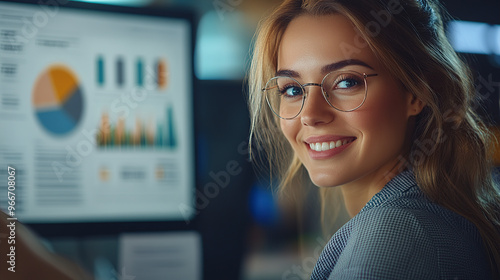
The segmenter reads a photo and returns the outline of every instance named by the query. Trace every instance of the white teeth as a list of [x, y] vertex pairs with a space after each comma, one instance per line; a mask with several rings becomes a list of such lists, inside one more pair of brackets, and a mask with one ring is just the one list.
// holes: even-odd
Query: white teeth
[[354, 140], [347, 139], [343, 139], [345, 140], [340, 140], [328, 142], [316, 143], [310, 143], [309, 145], [312, 150], [320, 152], [340, 147], [340, 146], [345, 145], [352, 142]]
[[331, 149], [328, 147], [330, 147], [329, 143], [323, 142], [321, 146], [321, 148], [323, 151], [326, 150]]

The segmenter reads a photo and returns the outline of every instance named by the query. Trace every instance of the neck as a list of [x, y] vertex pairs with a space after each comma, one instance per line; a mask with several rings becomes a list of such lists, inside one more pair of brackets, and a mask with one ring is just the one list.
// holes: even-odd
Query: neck
[[397, 163], [392, 165], [392, 168], [384, 169], [380, 169], [354, 181], [341, 186], [341, 189], [346, 209], [350, 217], [355, 217], [374, 195], [381, 191], [383, 187], [401, 171], [401, 163]]

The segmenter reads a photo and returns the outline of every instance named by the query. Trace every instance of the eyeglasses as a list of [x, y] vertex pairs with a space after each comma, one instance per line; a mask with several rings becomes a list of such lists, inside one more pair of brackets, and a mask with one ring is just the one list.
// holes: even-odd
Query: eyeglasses
[[313, 83], [301, 84], [292, 77], [284, 76], [277, 76], [270, 79], [262, 90], [265, 95], [268, 104], [273, 113], [279, 117], [288, 120], [293, 119], [300, 114], [304, 105], [307, 94], [304, 87], [311, 86], [320, 86], [325, 99], [330, 106], [342, 112], [348, 112], [356, 110], [363, 105], [366, 99], [368, 86], [365, 78], [375, 76], [379, 74], [362, 74], [355, 71], [334, 71], [327, 74], [323, 79], [321, 84]]

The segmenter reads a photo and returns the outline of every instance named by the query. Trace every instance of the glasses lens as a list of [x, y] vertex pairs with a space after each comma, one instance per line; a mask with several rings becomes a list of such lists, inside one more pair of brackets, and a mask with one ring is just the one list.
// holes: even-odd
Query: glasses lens
[[346, 71], [341, 72], [332, 72], [325, 77], [323, 81], [323, 90], [326, 98], [332, 107], [342, 111], [352, 111], [360, 107], [364, 102], [366, 98], [367, 88], [366, 82], [364, 77], [361, 73]]
[[279, 77], [271, 78], [267, 84], [265, 90], [266, 99], [272, 111], [281, 118], [288, 119], [296, 117], [301, 111], [303, 104], [303, 88], [297, 81], [289, 77]]

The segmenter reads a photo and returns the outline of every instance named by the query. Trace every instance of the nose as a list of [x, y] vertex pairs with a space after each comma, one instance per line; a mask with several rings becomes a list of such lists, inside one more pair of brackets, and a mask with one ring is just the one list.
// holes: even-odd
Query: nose
[[302, 124], [308, 126], [317, 126], [317, 125], [330, 123], [334, 118], [335, 113], [335, 109], [330, 106], [327, 102], [324, 97], [320, 86], [313, 85], [306, 88], [306, 92], [307, 92], [304, 104], [300, 116]]

